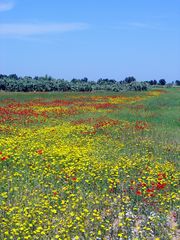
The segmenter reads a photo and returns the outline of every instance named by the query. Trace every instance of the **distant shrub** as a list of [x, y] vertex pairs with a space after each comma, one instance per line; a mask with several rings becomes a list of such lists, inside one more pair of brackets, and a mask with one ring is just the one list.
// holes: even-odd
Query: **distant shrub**
[[70, 82], [63, 79], [55, 79], [49, 76], [41, 77], [37, 76], [33, 78], [28, 76], [22, 77], [18, 77], [15, 73], [8, 76], [0, 74], [0, 90], [18, 92], [31, 92], [35, 91], [39, 92], [62, 91], [73, 91], [82, 92], [99, 91], [99, 90], [119, 92], [124, 91], [144, 91], [148, 90], [149, 84], [145, 82], [136, 82], [135, 77], [129, 77], [122, 81], [118, 82], [113, 79], [100, 79], [96, 82], [94, 81], [90, 81], [86, 78], [80, 79], [72, 79]]
[[176, 80], [175, 83], [177, 86], [180, 86], [180, 80]]
[[160, 79], [158, 84], [161, 85], [165, 85], [166, 84], [166, 80], [164, 79]]

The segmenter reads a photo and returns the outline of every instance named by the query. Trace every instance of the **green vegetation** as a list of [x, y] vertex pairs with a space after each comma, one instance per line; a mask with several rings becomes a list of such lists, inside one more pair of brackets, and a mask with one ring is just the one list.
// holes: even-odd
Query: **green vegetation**
[[71, 91], [84, 92], [101, 90], [110, 91], [120, 92], [125, 91], [143, 91], [148, 89], [148, 83], [144, 82], [136, 82], [136, 79], [133, 77], [128, 77], [123, 81], [118, 82], [113, 79], [100, 79], [96, 82], [94, 81], [90, 81], [86, 78], [80, 79], [72, 79], [70, 82], [63, 79], [55, 79], [46, 75], [45, 77], [37, 77], [37, 76], [33, 78], [29, 76], [22, 77], [18, 77], [15, 73], [8, 76], [6, 75], [0, 74], [0, 90], [16, 92], [31, 92], [35, 91], [39, 92], [62, 91]]

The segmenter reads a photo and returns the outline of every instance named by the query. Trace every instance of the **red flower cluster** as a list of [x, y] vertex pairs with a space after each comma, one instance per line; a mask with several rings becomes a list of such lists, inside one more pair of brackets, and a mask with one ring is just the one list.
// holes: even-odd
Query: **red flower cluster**
[[99, 103], [97, 104], [91, 104], [91, 107], [94, 107], [96, 109], [103, 109], [112, 108], [116, 108], [116, 105], [115, 104], [107, 103]]
[[43, 154], [43, 150], [42, 149], [38, 149], [36, 152], [40, 155]]
[[158, 173], [157, 182], [153, 182], [152, 181], [151, 186], [147, 186], [147, 184], [143, 182], [137, 183], [133, 180], [132, 179], [131, 184], [129, 188], [129, 189], [135, 193], [133, 194], [140, 196], [142, 195], [150, 197], [154, 197], [157, 190], [162, 190], [167, 186], [167, 182], [165, 182], [166, 176], [166, 174], [164, 173]]
[[158, 182], [156, 186], [156, 189], [160, 190], [166, 188], [164, 187], [168, 184], [165, 183], [162, 183]]
[[144, 130], [149, 128], [148, 123], [143, 121], [136, 121], [135, 126], [135, 130], [139, 131], [140, 130]]
[[107, 120], [98, 122], [98, 123], [93, 126], [95, 128], [93, 129], [98, 129], [102, 128], [106, 126], [112, 126], [120, 124], [119, 123], [119, 121], [117, 120], [109, 119]]

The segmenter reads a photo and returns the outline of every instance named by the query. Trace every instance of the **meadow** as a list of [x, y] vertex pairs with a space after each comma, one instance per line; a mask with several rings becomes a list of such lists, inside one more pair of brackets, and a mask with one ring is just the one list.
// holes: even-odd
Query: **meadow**
[[16, 93], [0, 92], [0, 224], [0, 239], [13, 239], [22, 240], [26, 239], [99, 240], [135, 240], [144, 239], [155, 240], [178, 239], [179, 235], [179, 191], [178, 187], [179, 175], [180, 137], [180, 88], [173, 88], [169, 89], [156, 89], [145, 92], [130, 92], [122, 93], [98, 91], [100, 92], [78, 93], [69, 92], [61, 93]]

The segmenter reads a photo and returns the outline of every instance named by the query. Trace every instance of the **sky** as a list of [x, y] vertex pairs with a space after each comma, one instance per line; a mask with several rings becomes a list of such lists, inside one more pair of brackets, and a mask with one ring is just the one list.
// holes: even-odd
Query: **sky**
[[0, 0], [0, 73], [9, 75], [15, 73], [19, 76], [43, 76], [48, 75], [57, 78], [62, 78], [66, 80], [88, 77], [89, 80], [96, 80], [100, 78], [109, 78], [118, 80], [122, 80], [128, 76], [133, 76], [139, 81], [144, 81], [154, 79], [158, 80], [164, 78], [168, 82], [174, 81], [180, 78], [180, 0], [11, 0]]

